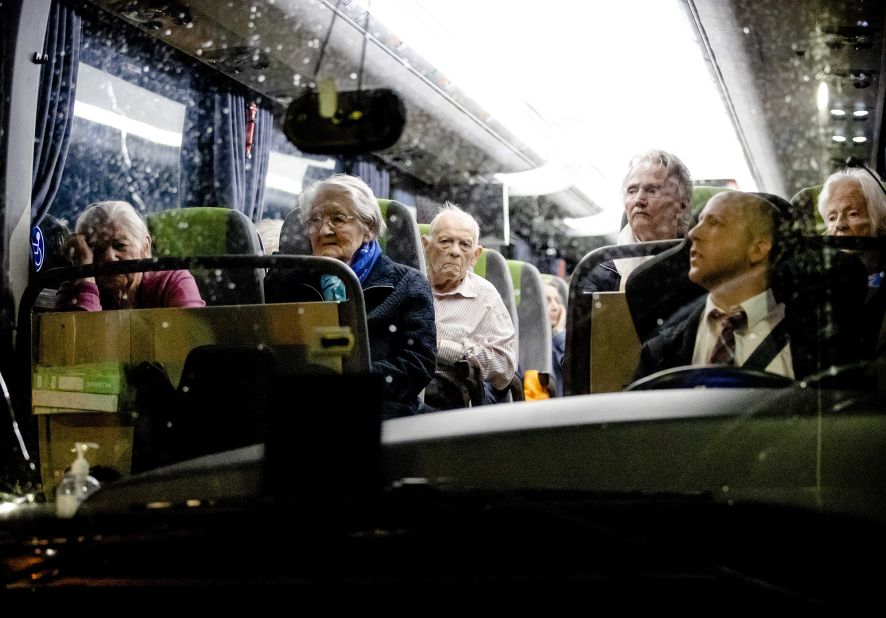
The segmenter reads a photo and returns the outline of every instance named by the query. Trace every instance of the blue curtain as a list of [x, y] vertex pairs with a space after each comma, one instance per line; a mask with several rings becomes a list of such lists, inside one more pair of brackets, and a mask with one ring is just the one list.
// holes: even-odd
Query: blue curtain
[[72, 9], [54, 1], [52, 6], [44, 44], [44, 52], [48, 60], [41, 68], [40, 92], [36, 117], [35, 141], [32, 182], [32, 204], [31, 217], [32, 225], [38, 224], [47, 213], [60, 184], [70, 143], [80, 49], [81, 19]]
[[370, 187], [377, 198], [388, 198], [390, 195], [390, 174], [387, 170], [380, 167], [372, 161], [365, 158], [362, 157], [358, 158], [340, 160], [337, 165], [337, 171], [359, 177]]
[[241, 94], [212, 87], [197, 92], [187, 106], [181, 157], [181, 171], [180, 186], [182, 207], [199, 206], [218, 206], [239, 210], [256, 223], [262, 218], [265, 183], [271, 146], [271, 134], [273, 119], [271, 112], [259, 105], [256, 115], [251, 156], [247, 158], [246, 141], [249, 100]]

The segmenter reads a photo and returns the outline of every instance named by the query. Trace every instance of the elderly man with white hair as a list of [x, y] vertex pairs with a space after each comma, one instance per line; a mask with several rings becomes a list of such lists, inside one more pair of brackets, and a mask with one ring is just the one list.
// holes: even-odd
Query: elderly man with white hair
[[[457, 361], [465, 361], [477, 370], [482, 381], [498, 391], [508, 386], [516, 371], [516, 339], [513, 324], [501, 298], [494, 286], [471, 270], [483, 251], [479, 243], [479, 226], [473, 217], [453, 204], [447, 203], [431, 221], [429, 233], [423, 240], [427, 261], [427, 272], [432, 288], [437, 328], [437, 370], [445, 374]], [[460, 403], [439, 393], [440, 375], [429, 385], [425, 402], [432, 408], [460, 407]], [[494, 395], [487, 391], [487, 402], [494, 402]]]

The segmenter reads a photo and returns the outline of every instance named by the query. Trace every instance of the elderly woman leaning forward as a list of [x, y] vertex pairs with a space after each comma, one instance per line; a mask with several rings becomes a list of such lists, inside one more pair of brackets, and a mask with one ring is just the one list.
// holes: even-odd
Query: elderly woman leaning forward
[[[62, 285], [57, 293], [56, 307], [60, 309], [93, 311], [107, 309], [182, 307], [203, 307], [205, 303], [200, 296], [193, 276], [186, 269], [173, 271], [138, 272], [82, 278]], [[68, 254], [75, 265], [104, 264], [118, 261], [150, 258], [152, 242], [145, 223], [129, 203], [120, 201], [106, 201], [90, 205], [78, 218], [74, 233], [68, 241]]]

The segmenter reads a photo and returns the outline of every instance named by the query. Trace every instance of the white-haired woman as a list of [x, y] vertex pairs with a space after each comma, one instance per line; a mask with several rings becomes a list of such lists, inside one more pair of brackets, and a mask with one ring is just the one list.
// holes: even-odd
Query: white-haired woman
[[[434, 376], [436, 365], [436, 326], [430, 286], [425, 276], [416, 269], [394, 262], [382, 253], [378, 238], [386, 228], [376, 197], [362, 180], [353, 176], [337, 174], [310, 187], [300, 196], [299, 205], [313, 255], [334, 258], [346, 263], [355, 273], [364, 291], [371, 358], [371, 373], [382, 378], [384, 418], [390, 418], [415, 414], [418, 410], [418, 395]], [[335, 276], [304, 277], [303, 273], [271, 269], [265, 283], [267, 302], [326, 300], [331, 301], [342, 300], [346, 297], [343, 283]]]
[[[83, 278], [63, 284], [59, 290], [56, 301], [57, 308], [68, 310], [88, 310], [172, 307], [205, 307], [192, 275], [186, 270], [139, 272]], [[99, 264], [127, 260], [150, 258], [152, 241], [144, 221], [129, 203], [121, 201], [105, 201], [92, 204], [78, 217], [74, 233], [68, 241], [68, 254], [75, 265]]]
[[[818, 200], [818, 209], [826, 225], [826, 235], [871, 237], [886, 236], [886, 194], [883, 190], [881, 182], [865, 169], [851, 168], [833, 174], [825, 181]], [[870, 287], [878, 287], [882, 278], [882, 262], [881, 257], [869, 251], [859, 255], [868, 270]]]

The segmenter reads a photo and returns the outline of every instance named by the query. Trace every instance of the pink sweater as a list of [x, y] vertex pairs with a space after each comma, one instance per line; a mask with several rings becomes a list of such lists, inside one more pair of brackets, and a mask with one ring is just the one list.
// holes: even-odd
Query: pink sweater
[[[193, 277], [187, 270], [145, 272], [136, 293], [135, 308], [194, 307], [202, 307], [206, 304], [200, 295]], [[73, 310], [96, 311], [103, 309], [98, 286], [94, 282], [81, 281], [65, 282], [57, 292], [56, 309]]]

